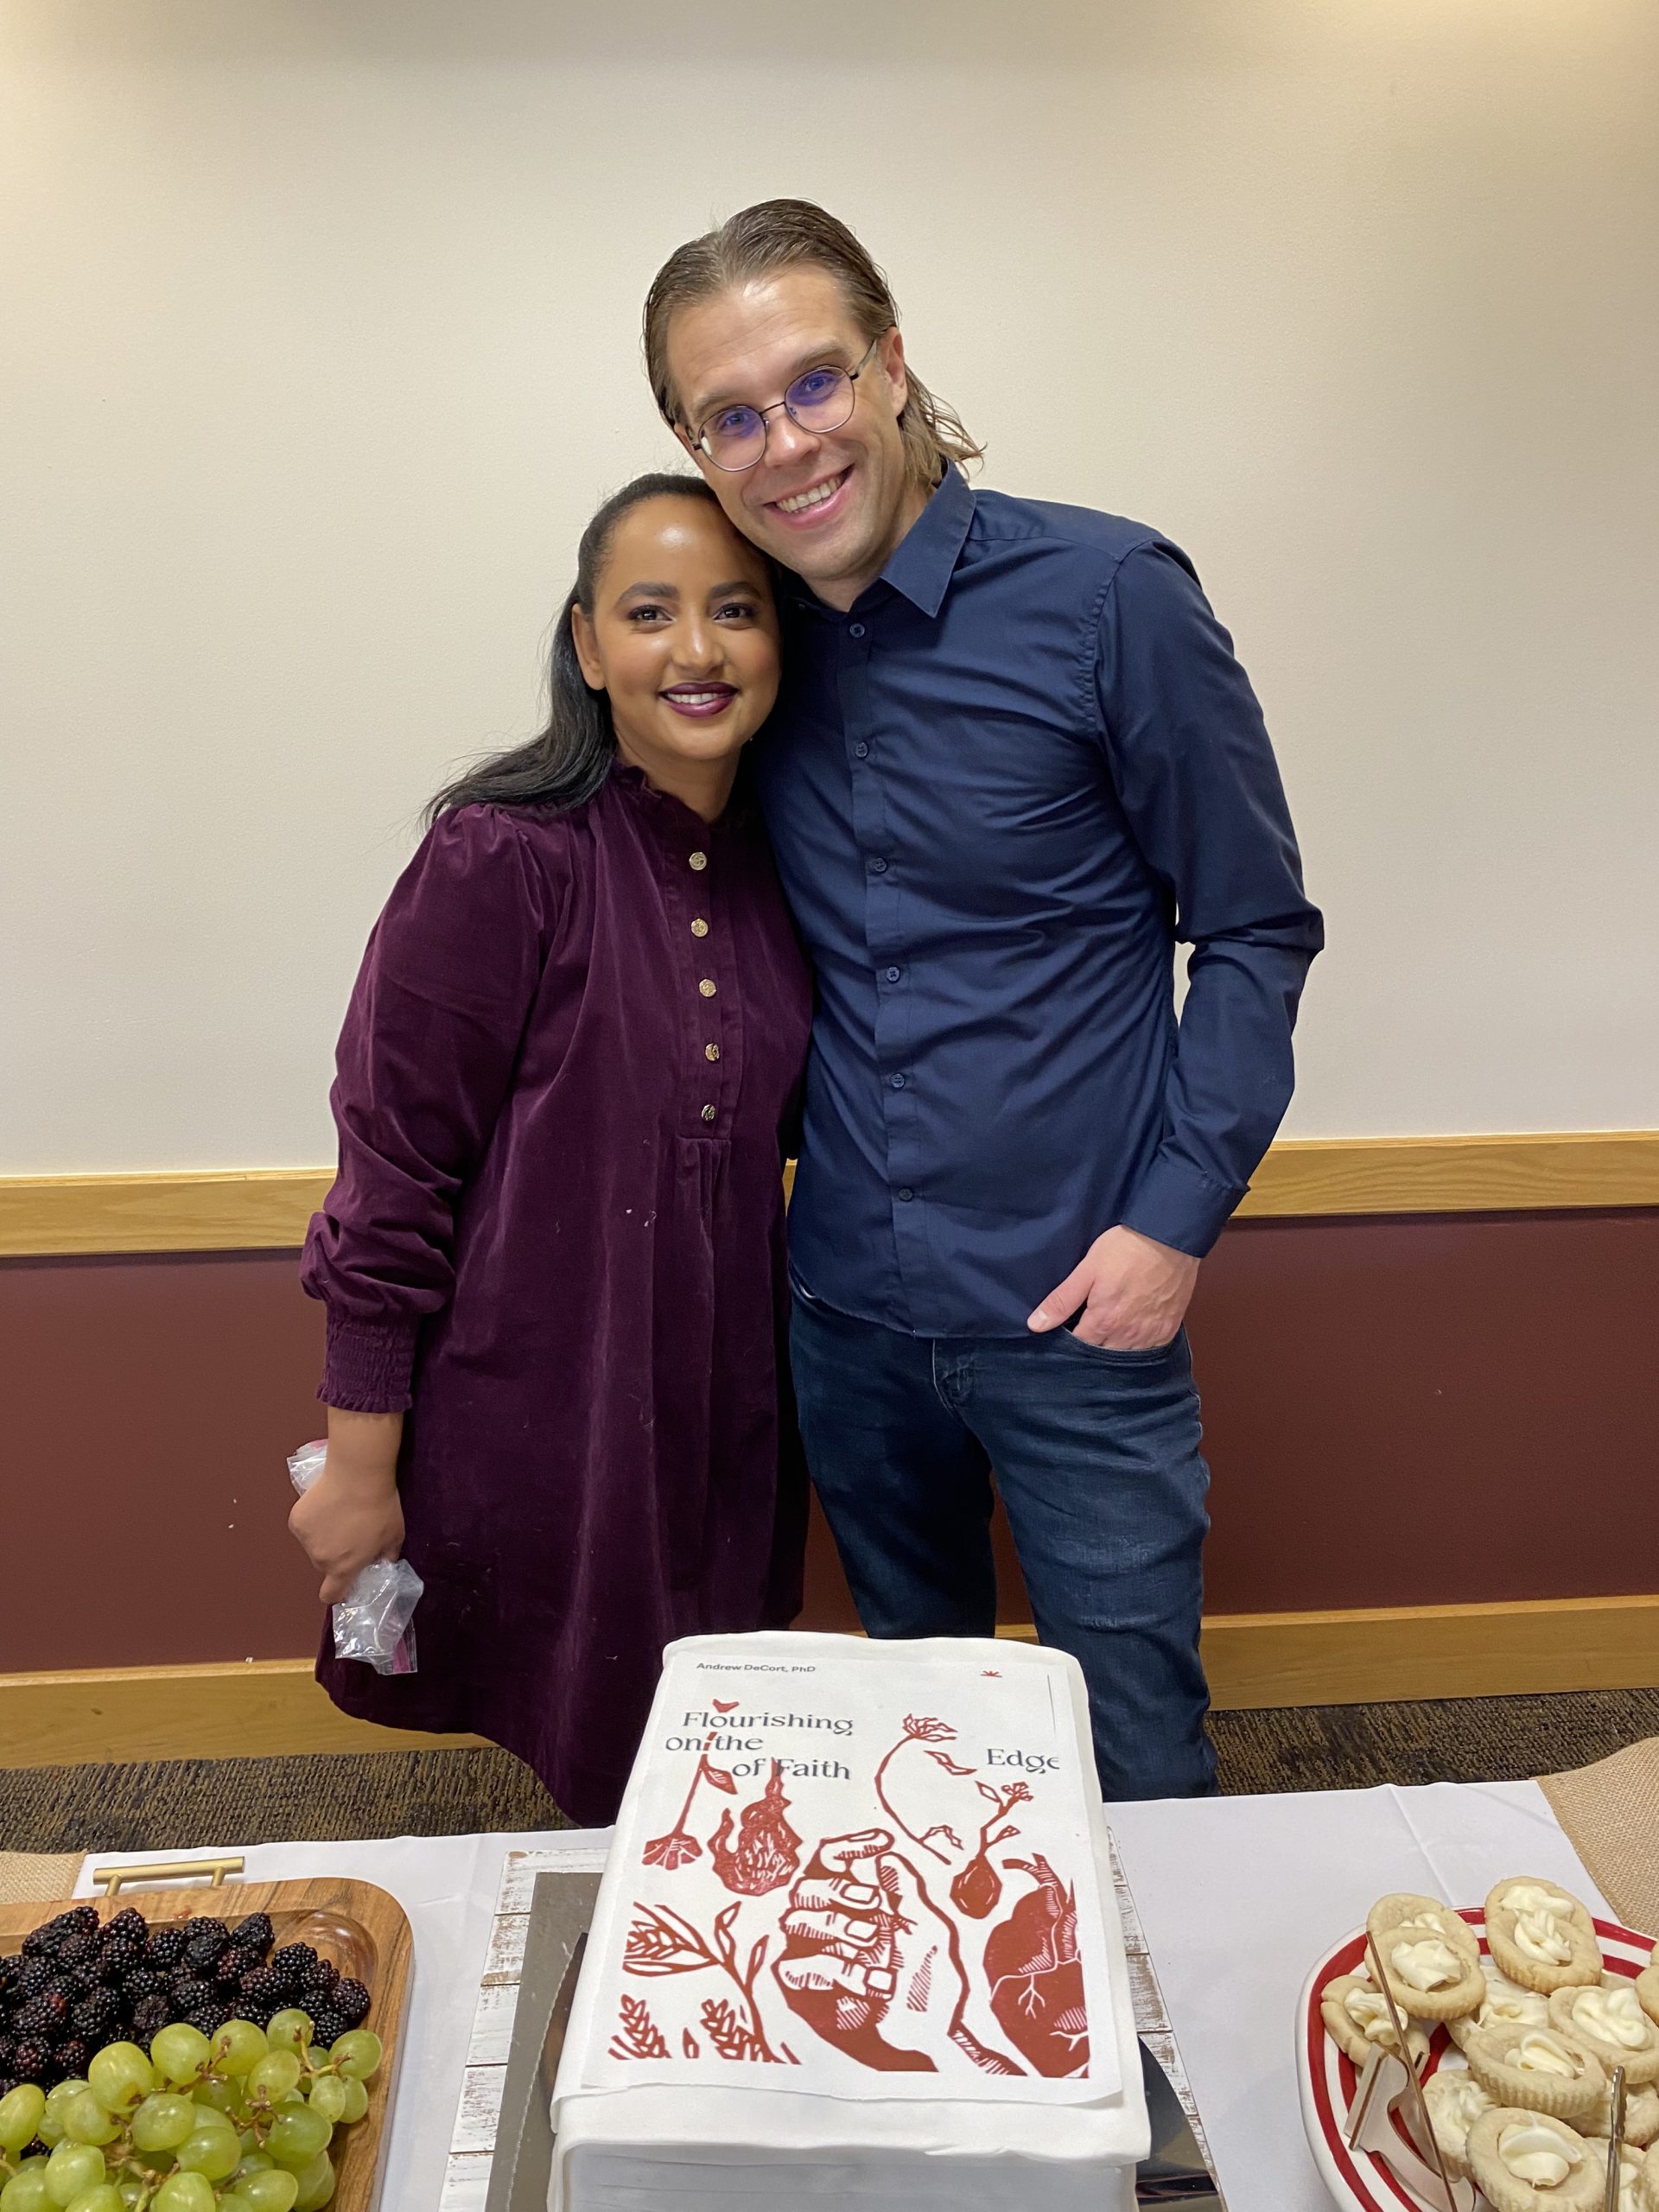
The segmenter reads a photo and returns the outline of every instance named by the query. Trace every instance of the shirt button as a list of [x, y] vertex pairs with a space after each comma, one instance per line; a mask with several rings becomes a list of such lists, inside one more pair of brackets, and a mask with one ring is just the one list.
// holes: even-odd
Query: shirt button
[[887, 871], [888, 863], [886, 859], [878, 857], [871, 860], [868, 863], [869, 873], [879, 875]]
[[721, 1057], [721, 1049], [717, 1044], [709, 1042], [704, 1048], [706, 1059], [711, 1062], [718, 1061]]
[[702, 1109], [702, 1119], [706, 1123], [712, 1123], [716, 1118], [717, 1109], [712, 1104], [706, 1104]]
[[866, 759], [868, 755], [869, 748], [868, 743], [860, 741], [854, 748], [855, 757], [861, 760]]
[[866, 633], [865, 626], [861, 623], [853, 623], [849, 628], [849, 635], [855, 639], [861, 639]]
[[895, 983], [900, 980], [902, 971], [899, 967], [893, 966], [885, 969], [885, 979], [891, 983]]
[[896, 1090], [904, 1088], [906, 1084], [905, 1075], [897, 1073], [889, 1077], [891, 1087]]
[[701, 851], [693, 851], [689, 857], [689, 865], [695, 871], [701, 872], [708, 868], [708, 855]]
[[901, 1202], [910, 1202], [913, 1198], [914, 1194], [912, 1190], [908, 1187], [901, 1187], [896, 1194]]
[[705, 978], [699, 982], [698, 989], [701, 995], [706, 999], [710, 999], [716, 995], [716, 984], [713, 980]]
[[690, 931], [694, 937], [699, 938], [706, 938], [709, 933], [709, 924], [704, 918], [698, 918], [693, 919], [690, 925]]

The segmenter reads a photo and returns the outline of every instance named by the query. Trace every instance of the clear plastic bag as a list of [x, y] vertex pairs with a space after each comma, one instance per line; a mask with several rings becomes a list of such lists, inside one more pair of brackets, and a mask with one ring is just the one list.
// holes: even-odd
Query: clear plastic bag
[[[425, 1586], [406, 1560], [373, 1562], [360, 1572], [346, 1597], [332, 1607], [334, 1645], [337, 1657], [365, 1662], [381, 1675], [408, 1675], [418, 1669], [413, 1616]], [[303, 1493], [323, 1471], [327, 1451], [326, 1441], [315, 1440], [302, 1446], [286, 1461], [295, 1490]]]

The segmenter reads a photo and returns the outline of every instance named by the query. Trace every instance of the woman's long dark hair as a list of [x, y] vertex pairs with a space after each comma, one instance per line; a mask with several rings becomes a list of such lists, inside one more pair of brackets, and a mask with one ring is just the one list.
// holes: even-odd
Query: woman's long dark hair
[[477, 804], [569, 810], [590, 800], [603, 785], [617, 748], [607, 694], [588, 688], [577, 659], [573, 631], [573, 611], [577, 606], [591, 619], [596, 584], [618, 523], [633, 508], [654, 498], [671, 496], [699, 499], [718, 506], [714, 493], [695, 474], [658, 472], [638, 476], [604, 501], [586, 527], [578, 547], [576, 580], [558, 616], [550, 652], [548, 720], [542, 732], [524, 744], [477, 762], [452, 780], [429, 804], [423, 818], [427, 827], [447, 810]]

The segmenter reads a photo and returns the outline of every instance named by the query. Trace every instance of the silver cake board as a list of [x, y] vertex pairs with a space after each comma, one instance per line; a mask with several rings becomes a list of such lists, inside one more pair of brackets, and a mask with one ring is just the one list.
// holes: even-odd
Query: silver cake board
[[[555, 2138], [550, 2111], [554, 2083], [601, 1878], [593, 1872], [543, 1872], [535, 1875], [484, 2212], [546, 2212], [551, 2184]], [[1152, 2129], [1152, 2153], [1137, 2169], [1137, 2202], [1143, 2206], [1183, 2205], [1192, 2212], [1224, 2212], [1223, 2202], [1177, 2091], [1144, 2038], [1139, 2045]]]

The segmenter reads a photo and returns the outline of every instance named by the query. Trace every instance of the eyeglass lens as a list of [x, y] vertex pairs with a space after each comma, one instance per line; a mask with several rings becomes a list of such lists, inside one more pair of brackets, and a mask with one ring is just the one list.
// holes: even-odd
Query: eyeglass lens
[[[791, 416], [801, 428], [817, 433], [840, 428], [852, 416], [855, 384], [847, 371], [827, 365], [808, 370], [786, 389], [783, 404]], [[767, 435], [766, 417], [759, 410], [745, 405], [721, 409], [705, 425], [702, 441], [710, 457], [723, 467], [750, 466], [764, 454]]]

